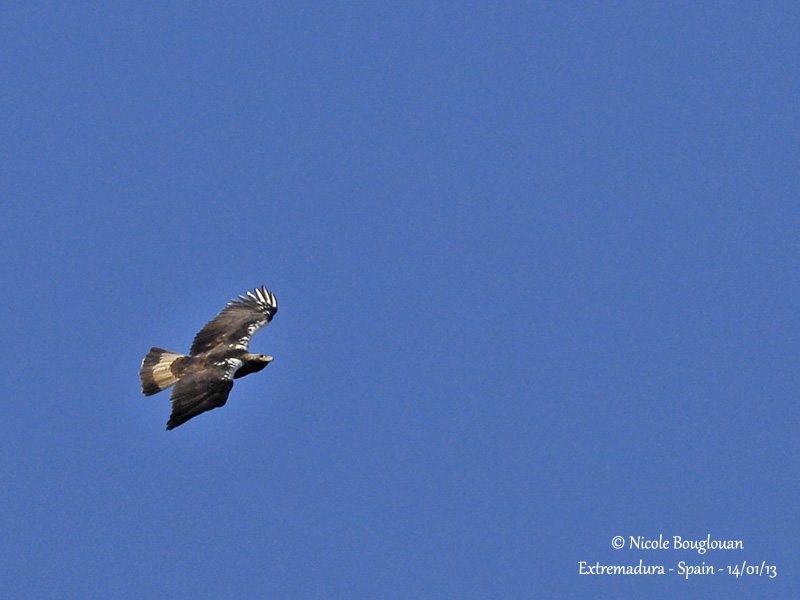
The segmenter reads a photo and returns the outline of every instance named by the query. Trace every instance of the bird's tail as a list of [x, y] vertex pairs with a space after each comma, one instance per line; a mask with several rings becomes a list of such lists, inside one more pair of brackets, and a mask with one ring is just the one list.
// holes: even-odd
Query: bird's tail
[[143, 360], [141, 369], [139, 373], [142, 387], [142, 393], [148, 396], [155, 394], [173, 385], [179, 381], [180, 376], [176, 375], [176, 371], [174, 363], [185, 356], [181, 354], [172, 352], [155, 347], [152, 347], [149, 352]]

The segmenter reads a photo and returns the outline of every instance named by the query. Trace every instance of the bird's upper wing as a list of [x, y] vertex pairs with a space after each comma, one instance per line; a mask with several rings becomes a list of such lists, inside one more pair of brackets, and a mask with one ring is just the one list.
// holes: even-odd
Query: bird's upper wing
[[233, 374], [242, 365], [242, 361], [238, 359], [229, 359], [201, 368], [184, 376], [175, 386], [171, 395], [172, 412], [166, 428], [170, 430], [184, 423], [190, 419], [208, 410], [225, 405], [230, 391], [233, 386]]
[[252, 336], [257, 330], [269, 323], [277, 312], [277, 302], [275, 296], [263, 286], [252, 292], [247, 291], [247, 296], [239, 296], [239, 300], [231, 300], [223, 310], [200, 330], [195, 337], [189, 355], [194, 356], [219, 347], [229, 347], [247, 350]]

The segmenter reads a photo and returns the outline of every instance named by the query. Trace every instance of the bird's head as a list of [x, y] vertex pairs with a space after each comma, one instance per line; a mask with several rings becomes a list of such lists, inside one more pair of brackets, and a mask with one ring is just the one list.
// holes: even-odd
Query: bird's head
[[273, 357], [268, 355], [260, 354], [256, 354], [246, 353], [243, 358], [247, 362], [255, 364], [261, 364], [265, 365], [273, 361]]
[[249, 374], [258, 372], [265, 368], [269, 363], [273, 361], [273, 357], [261, 354], [253, 354], [247, 353], [242, 357], [243, 363], [239, 369], [234, 373], [233, 378], [239, 378]]
[[271, 362], [273, 361], [273, 357], [268, 355], [260, 354], [251, 354], [249, 353], [244, 356], [245, 361], [251, 365], [251, 367], [256, 368], [260, 370], [267, 366]]
[[267, 355], [259, 354], [255, 356], [256, 360], [251, 364], [255, 372], [263, 370], [269, 363], [273, 361], [273, 357]]

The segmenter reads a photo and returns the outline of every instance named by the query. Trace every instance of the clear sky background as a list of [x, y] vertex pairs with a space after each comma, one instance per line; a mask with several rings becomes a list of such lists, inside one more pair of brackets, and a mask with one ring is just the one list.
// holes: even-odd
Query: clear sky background
[[[0, 230], [2, 415], [0, 419], [0, 588], [6, 598], [790, 598], [798, 591], [798, 398], [800, 394], [800, 11], [796, 2], [662, 3], [313, 3], [279, 2], [6, 3], [0, 27]], [[281, 310], [250, 348], [276, 357], [265, 371], [237, 381], [227, 405], [167, 433], [169, 395], [141, 397], [137, 371], [150, 345], [186, 352], [194, 335], [230, 298], [263, 284], [276, 293]], [[634, 565], [775, 564], [778, 577], [579, 576], [579, 562]], [[743, 551], [631, 551], [628, 537], [743, 540]], [[622, 551], [610, 546], [617, 534], [627, 541]]]

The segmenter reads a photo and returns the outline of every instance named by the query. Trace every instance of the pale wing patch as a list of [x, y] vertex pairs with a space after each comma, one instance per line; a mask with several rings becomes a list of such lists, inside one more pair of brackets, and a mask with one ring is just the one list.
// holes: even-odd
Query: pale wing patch
[[232, 380], [234, 375], [237, 370], [243, 366], [244, 362], [237, 358], [229, 358], [222, 361], [215, 363], [215, 365], [225, 370], [225, 375], [224, 373], [223, 379]]
[[246, 330], [246, 335], [240, 338], [234, 347], [244, 350], [248, 350], [250, 341], [254, 333], [264, 325], [267, 321], [267, 319], [263, 319], [248, 326]]

